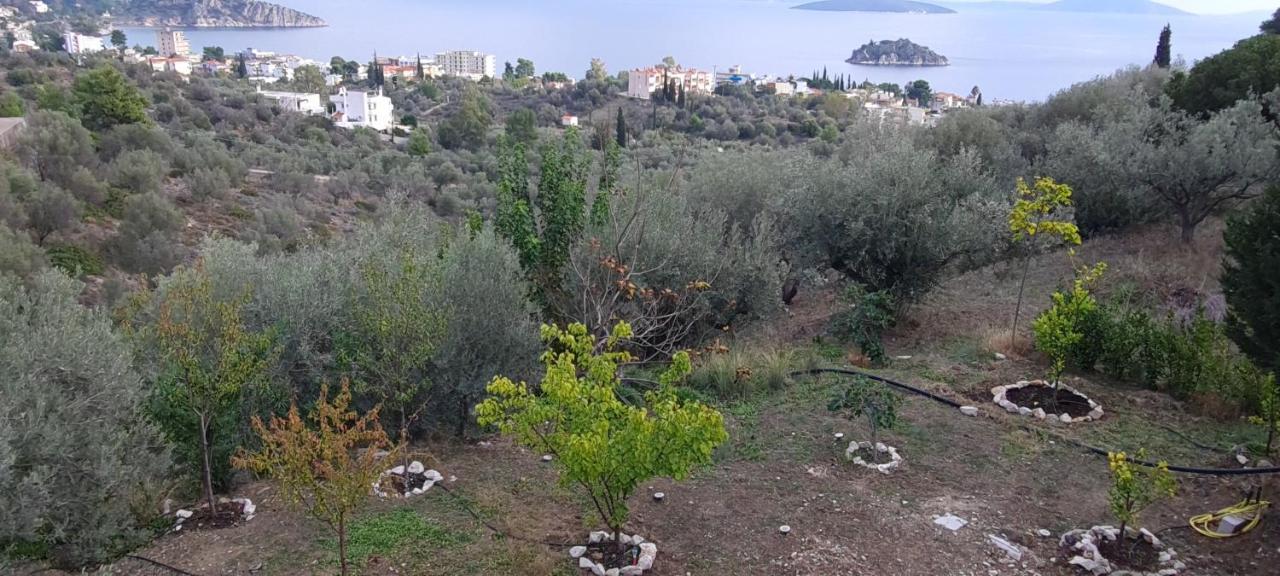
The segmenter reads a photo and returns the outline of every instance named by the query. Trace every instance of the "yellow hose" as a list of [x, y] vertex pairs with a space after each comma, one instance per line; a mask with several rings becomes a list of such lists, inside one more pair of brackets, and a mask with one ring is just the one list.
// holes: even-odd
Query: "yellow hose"
[[[1226, 538], [1240, 535], [1250, 531], [1260, 523], [1263, 512], [1271, 503], [1267, 501], [1255, 501], [1245, 500], [1236, 505], [1215, 512], [1195, 516], [1190, 519], [1190, 526], [1197, 532], [1207, 537], [1214, 538]], [[1217, 525], [1218, 521], [1229, 515], [1251, 517], [1250, 521], [1235, 533], [1224, 534], [1214, 531], [1212, 527]]]

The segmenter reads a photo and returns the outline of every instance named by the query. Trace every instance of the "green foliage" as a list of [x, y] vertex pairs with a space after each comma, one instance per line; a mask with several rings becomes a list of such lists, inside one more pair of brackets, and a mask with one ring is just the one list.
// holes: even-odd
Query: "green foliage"
[[65, 184], [71, 182], [73, 174], [83, 167], [93, 167], [96, 163], [93, 140], [90, 133], [73, 118], [64, 113], [41, 110], [33, 113], [28, 119], [28, 127], [19, 137], [17, 152], [22, 161], [35, 172], [40, 179]]
[[1171, 41], [1171, 27], [1166, 23], [1160, 34], [1156, 51], [1153, 63], [1159, 68], [1168, 69], [1171, 65], [1172, 58]]
[[642, 483], [658, 475], [683, 480], [698, 466], [711, 462], [712, 451], [727, 438], [721, 414], [697, 402], [677, 400], [675, 385], [690, 372], [690, 357], [684, 353], [675, 355], [670, 369], [662, 375], [660, 388], [645, 393], [645, 408], [624, 404], [618, 397], [618, 365], [631, 357], [617, 347], [631, 335], [630, 327], [620, 322], [608, 338], [598, 343], [580, 323], [564, 329], [545, 325], [542, 331], [548, 350], [542, 357], [546, 372], [537, 389], [499, 376], [488, 387], [490, 397], [475, 408], [478, 423], [494, 427], [535, 451], [554, 455], [564, 484], [580, 486], [593, 503], [600, 518], [614, 533], [620, 532], [629, 515], [627, 500]]
[[1038, 235], [1071, 245], [1081, 245], [1081, 238], [1077, 227], [1062, 211], [1071, 206], [1072, 190], [1068, 185], [1056, 183], [1052, 178], [1036, 178], [1034, 188], [1027, 185], [1026, 181], [1020, 178], [1017, 182], [1017, 197], [1008, 218], [1009, 225], [1014, 241], [1035, 240]]
[[27, 278], [48, 265], [45, 252], [31, 242], [29, 235], [23, 232], [15, 232], [0, 222], [0, 276], [11, 275], [21, 279]]
[[1280, 386], [1275, 375], [1271, 374], [1262, 380], [1259, 406], [1255, 416], [1251, 417], [1250, 422], [1263, 427], [1267, 430], [1267, 441], [1264, 452], [1268, 457], [1272, 452], [1275, 438], [1280, 428]]
[[429, 545], [440, 548], [466, 543], [469, 539], [467, 535], [449, 530], [429, 521], [414, 509], [401, 507], [393, 510], [356, 519], [351, 524], [349, 531], [348, 556], [352, 564], [362, 567], [369, 558], [390, 556], [407, 546], [422, 546]]
[[9, 91], [0, 96], [0, 117], [9, 118], [22, 117], [25, 111], [24, 101], [15, 92]]
[[1260, 26], [1260, 31], [1265, 34], [1280, 35], [1280, 9], [1277, 9], [1276, 11], [1269, 20], [1263, 22]]
[[1280, 269], [1280, 185], [1272, 185], [1264, 196], [1246, 212], [1231, 220], [1225, 233], [1226, 251], [1223, 265], [1222, 286], [1230, 310], [1227, 332], [1232, 339], [1259, 367], [1273, 372], [1280, 371], [1280, 286], [1276, 282], [1276, 271]]
[[916, 80], [907, 86], [905, 94], [908, 98], [916, 101], [919, 106], [927, 107], [932, 103], [933, 93], [930, 84], [925, 80]]
[[168, 173], [168, 164], [162, 156], [154, 151], [144, 149], [125, 151], [115, 158], [107, 168], [109, 185], [129, 191], [135, 194], [158, 194]]
[[122, 205], [122, 220], [119, 226], [117, 236], [107, 242], [107, 255], [112, 262], [127, 271], [152, 275], [168, 272], [186, 257], [187, 249], [180, 243], [179, 234], [186, 224], [186, 219], [166, 198], [153, 194], [125, 196]]
[[828, 403], [828, 410], [841, 413], [852, 419], [866, 417], [873, 443], [879, 441], [879, 430], [892, 428], [896, 424], [901, 403], [901, 398], [884, 384], [862, 376], [855, 376], [850, 382], [834, 389]]
[[[1139, 513], [1160, 498], [1171, 497], [1176, 493], [1177, 484], [1166, 462], [1160, 461], [1154, 469], [1131, 464], [1124, 452], [1108, 453], [1109, 466], [1113, 482], [1108, 493], [1108, 500], [1112, 513], [1120, 524], [1121, 538], [1127, 538], [1126, 527], [1137, 522]], [[1142, 461], [1146, 457], [1144, 451], [1139, 451], [1137, 458]]]
[[1202, 116], [1231, 107], [1241, 100], [1247, 100], [1251, 95], [1269, 92], [1280, 85], [1280, 34], [1262, 34], [1240, 41], [1234, 46], [1213, 56], [1199, 60], [1186, 75], [1176, 75], [1168, 85], [1167, 90], [1177, 107], [1192, 114]]
[[88, 72], [77, 76], [73, 85], [74, 99], [80, 111], [81, 120], [89, 130], [100, 131], [121, 124], [139, 123], [147, 121], [146, 111], [147, 101], [118, 69], [105, 65]]
[[438, 128], [438, 138], [441, 145], [448, 149], [466, 149], [475, 150], [484, 145], [487, 133], [492, 121], [492, 113], [488, 100], [476, 90], [470, 90], [463, 95], [460, 109]]
[[43, 245], [45, 240], [52, 234], [69, 229], [74, 225], [80, 213], [79, 203], [72, 195], [60, 187], [50, 183], [42, 183], [33, 196], [28, 199], [26, 206], [28, 225], [35, 236], [37, 244]]
[[522, 108], [510, 114], [506, 119], [505, 132], [507, 137], [521, 144], [530, 145], [537, 141], [538, 137], [536, 115], [532, 109]]
[[27, 285], [13, 277], [0, 275], [0, 369], [6, 376], [0, 379], [0, 506], [0, 557], [9, 552], [29, 551], [59, 567], [74, 570], [103, 561], [146, 541], [148, 516], [161, 498], [158, 484], [168, 471], [168, 456], [154, 430], [141, 418], [140, 407], [145, 394], [144, 384], [133, 367], [131, 351], [103, 310], [84, 307], [78, 302], [83, 284], [57, 272], [50, 271], [34, 276]]
[[1079, 271], [1069, 291], [1059, 291], [1052, 294], [1053, 306], [1037, 317], [1033, 323], [1036, 348], [1050, 357], [1051, 365], [1048, 376], [1051, 385], [1057, 386], [1070, 355], [1084, 338], [1083, 327], [1088, 318], [1097, 309], [1097, 303], [1090, 290], [1106, 269], [1105, 264], [1098, 264], [1093, 269], [1084, 268]]
[[854, 284], [847, 287], [840, 300], [846, 306], [832, 318], [831, 332], [842, 341], [857, 345], [866, 356], [875, 364], [882, 364], [885, 360], [885, 352], [882, 340], [884, 332], [895, 324], [896, 305], [892, 295], [884, 291], [869, 292], [862, 285]]
[[431, 141], [425, 130], [421, 129], [415, 129], [410, 135], [406, 147], [406, 151], [410, 156], [419, 157], [424, 157], [430, 154], [432, 149]]
[[82, 275], [99, 276], [103, 274], [104, 268], [101, 258], [96, 254], [80, 246], [75, 245], [52, 246], [47, 250], [49, 260], [52, 266], [70, 275]]
[[699, 358], [688, 378], [688, 386], [695, 390], [709, 394], [722, 401], [746, 401], [767, 393], [781, 390], [788, 384], [794, 361], [792, 355], [781, 351], [764, 351], [735, 348], [704, 355]]

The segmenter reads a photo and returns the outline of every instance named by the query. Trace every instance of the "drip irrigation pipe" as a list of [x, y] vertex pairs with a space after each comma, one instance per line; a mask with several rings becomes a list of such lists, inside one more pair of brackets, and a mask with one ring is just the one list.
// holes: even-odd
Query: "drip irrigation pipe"
[[[923, 396], [953, 408], [961, 408], [960, 403], [932, 392], [887, 378], [858, 370], [831, 368], [816, 368], [789, 373], [791, 377], [826, 374], [834, 374], [850, 376], [860, 376], [886, 384], [907, 392]], [[1173, 472], [1214, 476], [1245, 476], [1275, 474], [1280, 474], [1280, 467], [1230, 469], [1232, 468], [1206, 468], [1169, 465], [1168, 469]], [[1074, 439], [1042, 428], [1035, 428], [1023, 425], [1023, 429], [1034, 432], [1045, 432], [1066, 443], [1104, 457], [1108, 456], [1109, 452]], [[1157, 464], [1149, 461], [1130, 459], [1132, 463], [1153, 469]]]
[[130, 554], [124, 557], [144, 562], [170, 571], [185, 576], [198, 576], [198, 575], [164, 563], [148, 558], [141, 556]]

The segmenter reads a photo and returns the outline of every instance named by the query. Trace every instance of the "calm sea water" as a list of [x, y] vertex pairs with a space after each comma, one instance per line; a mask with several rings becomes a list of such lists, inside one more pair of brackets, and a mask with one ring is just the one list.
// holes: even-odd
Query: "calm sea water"
[[[656, 63], [669, 54], [686, 66], [723, 69], [737, 63], [750, 73], [806, 75], [822, 68], [861, 79], [902, 83], [923, 77], [939, 90], [963, 93], [978, 84], [988, 99], [1041, 100], [1058, 90], [1129, 65], [1150, 63], [1161, 26], [1172, 24], [1174, 53], [1190, 62], [1217, 52], [1256, 32], [1263, 15], [1158, 17], [1026, 12], [971, 12], [949, 15], [842, 13], [791, 10], [789, 4], [752, 0], [312, 0], [276, 0], [326, 19], [331, 26], [319, 29], [189, 30], [192, 47], [221, 46], [229, 52], [249, 47], [298, 54], [327, 62], [332, 55], [367, 61], [375, 51], [380, 55], [430, 54], [447, 49], [476, 49], [496, 54], [499, 64], [521, 57], [532, 59], [540, 72], [553, 69], [581, 78], [592, 57], [603, 58], [611, 72]], [[945, 68], [888, 68], [853, 66], [843, 61], [853, 49], [870, 40], [893, 39], [905, 37], [949, 57], [953, 65]], [[153, 31], [127, 28], [131, 43], [154, 44]]]

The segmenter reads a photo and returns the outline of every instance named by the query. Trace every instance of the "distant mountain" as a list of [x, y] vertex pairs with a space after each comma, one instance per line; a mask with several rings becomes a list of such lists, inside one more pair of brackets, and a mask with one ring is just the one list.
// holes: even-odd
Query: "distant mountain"
[[322, 19], [281, 5], [255, 0], [117, 0], [112, 11], [116, 24], [133, 24], [145, 26], [206, 27], [322, 27], [328, 24]]
[[1149, 0], [1061, 0], [1050, 3], [1039, 3], [997, 0], [984, 2], [948, 2], [946, 5], [962, 12], [975, 11], [1044, 11], [1094, 13], [1131, 14], [1180, 15], [1191, 14], [1177, 8]]
[[879, 66], [946, 66], [950, 64], [947, 58], [924, 46], [916, 44], [906, 39], [900, 39], [895, 41], [885, 40], [878, 42], [871, 42], [860, 47], [845, 61], [851, 64]]
[[909, 0], [822, 0], [793, 7], [802, 10], [830, 11], [872, 12], [907, 13], [917, 13], [936, 14], [955, 13], [955, 10], [934, 4]]

